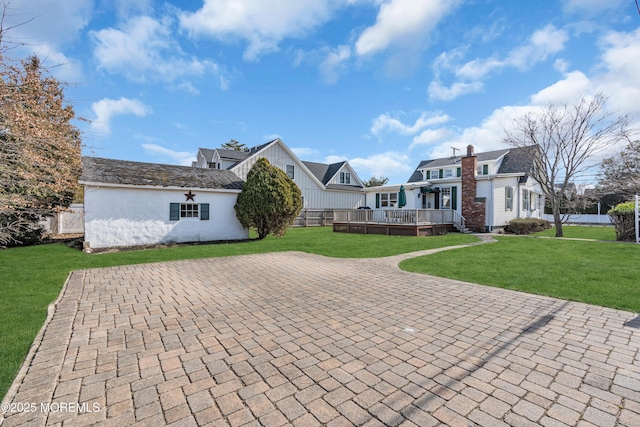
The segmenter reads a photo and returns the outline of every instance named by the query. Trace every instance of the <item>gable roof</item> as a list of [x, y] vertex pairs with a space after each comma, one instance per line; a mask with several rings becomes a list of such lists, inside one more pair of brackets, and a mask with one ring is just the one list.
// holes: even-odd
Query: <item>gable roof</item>
[[213, 155], [215, 151], [216, 150], [204, 148], [199, 148], [199, 150], [202, 154], [205, 159], [206, 162], [211, 163], [213, 158]]
[[[528, 174], [532, 163], [530, 150], [535, 150], [535, 146], [526, 146], [528, 147], [504, 149], [480, 153], [476, 153], [477, 162], [495, 161], [504, 156], [502, 163], [497, 174], [506, 174], [517, 173]], [[440, 168], [449, 166], [457, 166], [461, 165], [462, 158], [467, 156], [454, 156], [446, 158], [441, 158], [421, 161], [412, 174], [407, 182], [418, 182], [423, 181], [423, 175], [419, 170], [429, 168]]]
[[339, 162], [331, 164], [326, 164], [314, 162], [301, 161], [308, 168], [310, 172], [314, 174], [319, 181], [326, 185], [346, 163], [346, 161]]
[[230, 160], [242, 160], [246, 158], [250, 155], [250, 152], [247, 150], [240, 151], [231, 149], [218, 148], [214, 150], [217, 151], [221, 159]]
[[89, 157], [82, 157], [83, 171], [80, 179], [81, 183], [96, 183], [168, 187], [241, 190], [243, 182], [236, 174], [230, 171], [205, 168], [195, 168], [187, 166], [181, 166], [120, 160]]
[[498, 172], [499, 174], [514, 173], [529, 173], [533, 165], [533, 155], [538, 150], [537, 146], [525, 146], [527, 147], [515, 148], [510, 150], [503, 160]]

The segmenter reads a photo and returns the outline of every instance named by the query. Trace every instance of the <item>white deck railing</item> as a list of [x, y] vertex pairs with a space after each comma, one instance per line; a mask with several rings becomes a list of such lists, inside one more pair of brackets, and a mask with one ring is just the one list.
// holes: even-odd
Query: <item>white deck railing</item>
[[334, 222], [351, 223], [358, 223], [399, 224], [414, 225], [437, 224], [454, 224], [464, 226], [464, 219], [458, 212], [451, 210], [421, 209], [374, 210], [364, 209], [359, 210], [355, 209], [350, 209], [346, 210], [334, 210]]

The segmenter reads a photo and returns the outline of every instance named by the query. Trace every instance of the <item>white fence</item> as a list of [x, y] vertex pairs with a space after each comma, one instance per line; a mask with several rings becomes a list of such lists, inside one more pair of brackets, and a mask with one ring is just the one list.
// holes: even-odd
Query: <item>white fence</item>
[[334, 212], [334, 222], [356, 223], [378, 223], [382, 224], [386, 223], [397, 224], [429, 224], [458, 223], [461, 217], [456, 218], [457, 212], [450, 210], [405, 209], [391, 210], [371, 210], [367, 209], [357, 210], [336, 209]]
[[43, 222], [44, 229], [54, 234], [79, 234], [84, 233], [84, 208], [83, 204], [73, 204], [69, 206], [69, 211], [61, 212], [49, 218]]
[[[601, 225], [612, 225], [611, 219], [608, 215], [604, 214], [599, 215], [595, 214], [574, 214], [576, 215], [571, 215], [567, 223], [570, 224]], [[553, 222], [553, 215], [549, 214], [545, 214], [543, 218], [552, 222]]]

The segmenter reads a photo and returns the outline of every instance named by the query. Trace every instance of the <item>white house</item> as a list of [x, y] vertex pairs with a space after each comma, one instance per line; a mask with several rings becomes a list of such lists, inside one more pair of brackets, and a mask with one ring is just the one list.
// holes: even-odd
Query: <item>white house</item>
[[[402, 209], [419, 209], [452, 210], [457, 211], [464, 219], [467, 228], [473, 231], [482, 232], [504, 227], [510, 219], [528, 217], [543, 218], [544, 199], [540, 186], [530, 175], [532, 164], [531, 147], [506, 149], [475, 154], [473, 146], [469, 145], [466, 156], [455, 156], [421, 161], [407, 183], [403, 184], [407, 203]], [[385, 186], [366, 188], [366, 206], [376, 209], [398, 209], [398, 196], [401, 185]]]
[[248, 239], [248, 230], [242, 227], [235, 215], [234, 207], [243, 182], [236, 174], [226, 170], [208, 169], [87, 157], [83, 157], [83, 172], [79, 182], [84, 186], [85, 248], [99, 248], [143, 245], [174, 242], [187, 242]]
[[332, 164], [327, 164], [301, 161], [279, 138], [244, 151], [236, 151], [219, 148], [215, 149], [199, 148], [194, 166], [201, 168], [209, 168], [227, 170], [232, 172], [245, 181], [250, 169], [259, 158], [265, 158], [273, 165], [284, 171], [297, 184], [301, 191], [304, 209], [354, 209], [365, 205], [364, 185], [348, 162], [344, 161]]

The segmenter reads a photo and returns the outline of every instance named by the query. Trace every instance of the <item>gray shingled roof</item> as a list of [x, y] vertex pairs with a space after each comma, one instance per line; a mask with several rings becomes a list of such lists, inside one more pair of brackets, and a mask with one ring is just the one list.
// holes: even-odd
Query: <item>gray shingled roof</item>
[[[480, 153], [476, 153], [478, 162], [498, 160], [501, 156], [506, 155], [497, 174], [516, 173], [528, 173], [531, 166], [531, 158], [528, 150], [535, 149], [534, 145], [528, 147], [504, 149]], [[407, 182], [418, 182], [423, 180], [423, 176], [419, 169], [453, 166], [457, 166], [461, 165], [461, 161], [464, 156], [454, 156], [456, 157], [441, 158], [421, 161]]]
[[327, 184], [326, 187], [329, 190], [353, 191], [358, 192], [362, 192], [363, 188], [359, 186], [350, 185], [342, 184]]
[[205, 159], [208, 163], [212, 162], [214, 152], [216, 151], [212, 149], [202, 148], [198, 149], [200, 150], [200, 151], [203, 155]]
[[138, 162], [90, 157], [82, 157], [83, 171], [80, 180], [86, 182], [116, 184], [192, 188], [229, 189], [241, 190], [243, 181], [231, 171], [183, 166]]
[[249, 151], [242, 151], [227, 149], [218, 148], [217, 150], [221, 158], [221, 159], [232, 160], [243, 160], [250, 155]]

